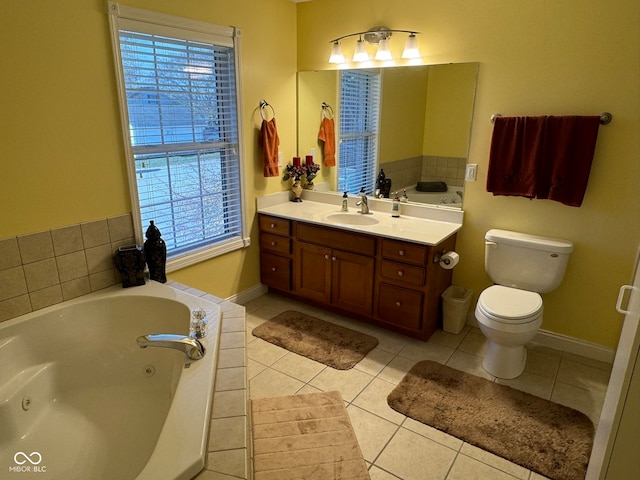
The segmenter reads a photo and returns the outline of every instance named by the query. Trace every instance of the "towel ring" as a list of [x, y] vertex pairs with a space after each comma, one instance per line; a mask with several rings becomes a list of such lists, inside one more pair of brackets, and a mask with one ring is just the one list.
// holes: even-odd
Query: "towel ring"
[[322, 106], [322, 114], [323, 118], [327, 118], [332, 119], [334, 118], [334, 113], [333, 109], [330, 105], [323, 101]]
[[260, 114], [262, 119], [266, 121], [267, 119], [266, 109], [267, 107], [271, 108], [272, 112], [272, 118], [275, 118], [275, 110], [272, 105], [271, 105], [265, 100], [261, 100], [260, 103]]

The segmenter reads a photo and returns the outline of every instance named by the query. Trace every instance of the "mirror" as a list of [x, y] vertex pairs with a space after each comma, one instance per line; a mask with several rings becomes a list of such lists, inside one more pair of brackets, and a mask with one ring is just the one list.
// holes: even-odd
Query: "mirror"
[[[391, 191], [401, 191], [406, 187], [409, 200], [461, 208], [463, 200], [464, 182], [476, 87], [478, 63], [388, 67], [380, 69], [381, 81], [380, 114], [376, 176], [381, 168], [392, 182]], [[316, 183], [325, 182], [325, 189], [335, 191], [337, 187], [337, 167], [327, 169], [322, 162], [322, 144], [317, 138], [322, 115], [322, 103], [326, 102], [334, 109], [335, 117], [336, 139], [339, 165], [339, 70], [298, 72], [298, 156], [308, 155], [315, 150], [316, 162], [322, 165]], [[422, 190], [432, 190], [436, 182], [445, 182], [448, 188], [446, 192], [417, 192], [418, 181]]]

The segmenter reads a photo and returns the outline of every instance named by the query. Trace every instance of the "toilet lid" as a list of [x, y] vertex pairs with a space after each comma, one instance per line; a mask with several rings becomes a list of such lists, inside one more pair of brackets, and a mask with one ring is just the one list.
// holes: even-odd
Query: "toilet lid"
[[479, 300], [480, 307], [487, 313], [499, 321], [514, 323], [525, 323], [535, 316], [541, 311], [543, 304], [541, 296], [537, 293], [499, 285], [495, 285], [484, 290], [481, 294]]

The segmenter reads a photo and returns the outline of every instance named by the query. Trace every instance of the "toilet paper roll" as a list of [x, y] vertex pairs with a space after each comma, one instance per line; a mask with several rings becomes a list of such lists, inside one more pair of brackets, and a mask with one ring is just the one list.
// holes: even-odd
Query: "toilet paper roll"
[[453, 269], [459, 262], [459, 256], [455, 251], [450, 251], [441, 255], [439, 262], [440, 266], [445, 269]]

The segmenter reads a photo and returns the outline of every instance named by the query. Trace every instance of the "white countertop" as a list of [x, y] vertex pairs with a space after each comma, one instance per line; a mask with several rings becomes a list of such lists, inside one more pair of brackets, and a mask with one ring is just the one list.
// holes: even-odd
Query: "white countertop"
[[[414, 242], [429, 245], [437, 245], [458, 231], [462, 226], [463, 214], [462, 210], [437, 208], [415, 204], [400, 204], [401, 217], [397, 218], [391, 217], [391, 203], [387, 201], [380, 201], [372, 198], [368, 199], [371, 215], [365, 216], [376, 220], [377, 224], [367, 225], [356, 225], [339, 223], [341, 213], [341, 194], [326, 192], [304, 191], [303, 201], [298, 203], [289, 201], [290, 192], [283, 192], [258, 198], [257, 205], [259, 213], [347, 230]], [[349, 215], [362, 215], [357, 213], [361, 209], [354, 204], [360, 199], [356, 196], [349, 196]], [[334, 213], [332, 222], [326, 218]]]

